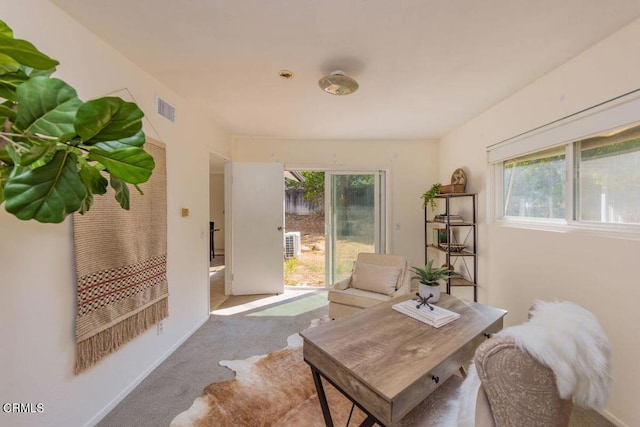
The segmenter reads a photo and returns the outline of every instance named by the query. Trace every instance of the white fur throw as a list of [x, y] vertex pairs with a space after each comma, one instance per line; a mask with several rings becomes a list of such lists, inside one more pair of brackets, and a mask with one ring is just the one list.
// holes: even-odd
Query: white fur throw
[[[554, 373], [560, 397], [564, 399], [571, 399], [575, 405], [592, 408], [603, 408], [609, 393], [610, 379], [610, 343], [600, 324], [592, 313], [572, 302], [547, 302], [537, 301], [532, 309], [530, 320], [523, 324], [507, 328], [500, 332], [496, 336], [513, 338], [518, 346], [538, 361], [551, 369]], [[440, 426], [474, 427], [475, 423], [475, 412], [477, 392], [481, 384], [473, 363], [466, 378], [458, 392], [457, 398], [450, 402], [447, 414], [439, 422]]]
[[455, 398], [448, 402], [446, 411], [438, 421], [435, 427], [475, 427], [476, 403], [477, 397], [481, 382], [478, 376], [475, 365], [471, 363], [468, 369], [466, 377], [458, 390]]

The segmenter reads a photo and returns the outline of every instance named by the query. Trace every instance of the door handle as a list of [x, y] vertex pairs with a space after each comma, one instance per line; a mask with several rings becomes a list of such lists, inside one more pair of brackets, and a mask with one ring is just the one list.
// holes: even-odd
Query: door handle
[[281, 226], [277, 227], [278, 232], [279, 231], [282, 231], [284, 229], [282, 228], [284, 227]]

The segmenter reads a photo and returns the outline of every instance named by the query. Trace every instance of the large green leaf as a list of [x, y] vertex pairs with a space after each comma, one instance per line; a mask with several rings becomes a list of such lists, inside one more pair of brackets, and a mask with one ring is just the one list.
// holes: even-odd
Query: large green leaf
[[0, 53], [0, 74], [12, 73], [20, 69], [20, 64], [16, 60], [9, 56], [5, 54]]
[[0, 205], [5, 201], [4, 193], [4, 188], [14, 167], [12, 164], [0, 164]]
[[128, 102], [116, 97], [106, 97], [86, 102], [78, 111], [75, 120], [75, 127], [76, 131], [86, 145], [91, 145], [105, 141], [114, 141], [134, 136], [142, 129], [142, 119], [144, 115], [142, 111], [138, 108], [136, 104]]
[[8, 156], [11, 162], [11, 164], [15, 164], [19, 165], [20, 163], [20, 156], [18, 152], [16, 150], [11, 144], [7, 144], [4, 148], [2, 152], [3, 160], [4, 162], [4, 155]]
[[80, 176], [82, 180], [86, 186], [92, 194], [99, 194], [101, 195], [106, 193], [108, 184], [107, 180], [98, 169], [90, 165], [86, 162], [82, 162], [80, 169]]
[[115, 198], [123, 209], [129, 210], [130, 206], [130, 192], [127, 183], [111, 175], [110, 179], [110, 183], [112, 187], [115, 191]]
[[133, 136], [113, 141], [105, 141], [97, 143], [92, 147], [106, 151], [112, 151], [124, 148], [133, 147], [142, 147], [145, 142], [145, 135], [143, 131], [139, 131], [138, 133]]
[[0, 84], [6, 87], [14, 90], [21, 84], [29, 80], [31, 78], [21, 69], [11, 73], [0, 74]]
[[77, 112], [82, 103], [78, 98], [75, 90], [62, 80], [44, 77], [36, 77], [16, 87], [19, 108], [15, 125], [20, 130], [32, 135], [38, 133], [56, 137], [69, 133], [74, 132], [74, 120]]
[[5, 103], [0, 104], [0, 116], [5, 118], [9, 118], [9, 120], [14, 121], [16, 117], [17, 114], [13, 107], [14, 103], [10, 101], [6, 101]]
[[153, 158], [141, 148], [135, 147], [128, 148], [109, 151], [98, 149], [91, 149], [87, 159], [99, 162], [104, 165], [110, 174], [129, 183], [136, 184], [142, 183], [148, 180], [155, 165]]
[[0, 149], [0, 163], [3, 163], [7, 165], [12, 165], [15, 163], [12, 157], [6, 148], [10, 146], [8, 145]]
[[36, 69], [30, 67], [22, 66], [21, 68], [24, 73], [30, 78], [38, 77], [40, 76], [49, 77], [57, 70], [54, 68], [44, 70]]
[[41, 52], [32, 44], [24, 40], [15, 39], [9, 36], [5, 33], [0, 32], [0, 52], [13, 58], [18, 62], [24, 65], [34, 68], [44, 70], [56, 67], [59, 63], [57, 60], [53, 59]]
[[56, 69], [38, 70], [28, 67], [20, 66], [18, 70], [14, 72], [4, 74], [0, 73], [0, 97], [10, 100], [15, 101], [17, 100], [16, 91], [17, 86], [18, 86], [32, 78], [39, 77], [49, 77]]
[[16, 167], [5, 186], [4, 191], [6, 210], [23, 220], [33, 219], [45, 223], [61, 223], [67, 215], [78, 210], [86, 196], [86, 190], [77, 172], [77, 159], [74, 154], [66, 151], [58, 151], [51, 161], [44, 166], [34, 169], [23, 167]]
[[15, 88], [9, 87], [5, 85], [0, 82], [0, 98], [1, 98], [12, 101], [16, 101], [17, 97], [15, 93]]
[[56, 148], [56, 141], [46, 141], [42, 144], [32, 144], [30, 148], [25, 152], [21, 154], [20, 161], [20, 165], [24, 166], [28, 166], [39, 160], [48, 154], [53, 152]]
[[92, 193], [87, 189], [85, 198], [83, 200], [78, 212], [83, 215], [89, 211], [93, 203], [94, 198]]
[[8, 37], [13, 37], [13, 32], [12, 30], [4, 21], [0, 20], [0, 35], [2, 35]]

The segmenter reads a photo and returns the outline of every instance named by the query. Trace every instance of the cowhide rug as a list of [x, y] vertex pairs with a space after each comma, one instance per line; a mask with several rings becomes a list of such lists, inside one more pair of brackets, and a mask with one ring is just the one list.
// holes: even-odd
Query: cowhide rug
[[[180, 414], [171, 422], [170, 427], [217, 427], [260, 426], [323, 427], [325, 424], [310, 369], [303, 359], [302, 350], [302, 339], [298, 333], [288, 337], [288, 347], [265, 355], [253, 356], [245, 360], [229, 361], [221, 361], [220, 365], [228, 367], [236, 372], [236, 377], [232, 380], [211, 384], [205, 388], [203, 395], [195, 400], [192, 406], [186, 411]], [[351, 402], [327, 382], [323, 382], [333, 420], [336, 425], [346, 425], [352, 406]], [[353, 412], [350, 425], [359, 425], [365, 418], [365, 414], [356, 407]], [[327, 319], [313, 320], [312, 327]]]

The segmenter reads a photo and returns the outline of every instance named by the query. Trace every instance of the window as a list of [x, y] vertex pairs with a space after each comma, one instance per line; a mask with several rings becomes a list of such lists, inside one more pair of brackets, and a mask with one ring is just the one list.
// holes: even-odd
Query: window
[[640, 126], [636, 126], [629, 129], [625, 129], [606, 136], [601, 136], [580, 141], [575, 144], [577, 176], [575, 181], [576, 205], [576, 220], [604, 223], [640, 224]]
[[[561, 146], [506, 160], [500, 163], [502, 172], [501, 217], [506, 220], [517, 218], [544, 220], [563, 220], [570, 223], [627, 224], [640, 224], [640, 123]], [[573, 174], [566, 174], [570, 163], [573, 158]]]
[[535, 223], [534, 227], [548, 225], [566, 225], [583, 228], [640, 233], [640, 88], [633, 91], [487, 147], [488, 162], [493, 166], [492, 182], [493, 218], [503, 221], [522, 224]]
[[565, 219], [565, 192], [566, 174], [565, 147], [560, 147], [534, 154], [504, 161], [503, 170], [503, 184], [504, 216], [526, 217], [533, 218], [550, 218]]

